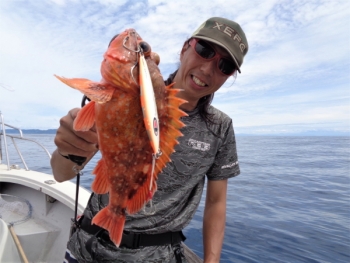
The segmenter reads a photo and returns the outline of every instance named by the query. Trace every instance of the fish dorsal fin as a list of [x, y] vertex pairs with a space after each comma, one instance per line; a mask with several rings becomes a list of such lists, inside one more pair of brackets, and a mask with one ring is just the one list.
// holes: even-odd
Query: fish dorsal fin
[[176, 97], [176, 94], [182, 90], [178, 89], [173, 89], [172, 87], [174, 83], [166, 87], [166, 98], [167, 102], [166, 105], [165, 114], [160, 115], [160, 147], [162, 154], [156, 162], [155, 173], [157, 176], [171, 159], [170, 157], [174, 150], [175, 146], [179, 143], [177, 140], [178, 137], [182, 136], [180, 129], [186, 125], [180, 120], [181, 117], [188, 116], [186, 113], [179, 108], [182, 104], [188, 102], [180, 98]]
[[115, 90], [114, 88], [106, 84], [107, 83], [94, 82], [90, 80], [81, 78], [74, 78], [70, 79], [62, 77], [55, 75], [56, 79], [57, 78], [64, 83], [69, 86], [80, 91], [90, 99], [98, 103], [103, 103], [107, 102], [111, 99], [113, 94]]
[[[173, 152], [175, 147], [178, 143], [177, 138], [182, 135], [180, 129], [185, 126], [180, 119], [182, 117], [187, 115], [186, 113], [179, 109], [179, 106], [186, 102], [188, 102], [175, 96], [181, 90], [177, 89], [172, 89], [170, 84], [170, 86], [165, 87], [166, 96], [165, 97], [165, 108], [160, 115], [160, 149], [162, 153], [156, 161], [153, 180], [149, 175], [142, 186], [138, 190], [136, 194], [127, 202], [127, 211], [131, 214], [137, 212], [144, 206], [145, 202], [150, 200], [151, 196], [156, 192], [157, 186], [156, 182], [158, 175], [166, 165], [167, 163], [171, 161], [170, 157]], [[146, 173], [151, 174], [153, 168], [149, 165]], [[151, 191], [148, 189], [151, 183]]]

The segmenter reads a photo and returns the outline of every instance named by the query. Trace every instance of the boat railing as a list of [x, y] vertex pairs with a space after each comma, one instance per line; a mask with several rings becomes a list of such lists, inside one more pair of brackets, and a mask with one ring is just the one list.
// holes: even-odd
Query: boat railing
[[[6, 157], [8, 170], [11, 170], [11, 168], [18, 168], [15, 166], [11, 166], [10, 163], [9, 153], [8, 148], [7, 137], [11, 139], [14, 146], [26, 170], [28, 171], [29, 169], [23, 157], [21, 152], [16, 143], [15, 139], [18, 140], [29, 141], [34, 143], [38, 145], [45, 151], [47, 155], [51, 158], [51, 154], [49, 152], [43, 145], [36, 141], [31, 139], [25, 138], [21, 129], [5, 123], [4, 120], [2, 113], [0, 111], [0, 164], [2, 163], [3, 159], [3, 150], [4, 150]], [[19, 135], [20, 136], [10, 134], [6, 134], [6, 127], [14, 129], [18, 131]], [[4, 142], [4, 149], [2, 149], [2, 145], [1, 138], [3, 138]]]

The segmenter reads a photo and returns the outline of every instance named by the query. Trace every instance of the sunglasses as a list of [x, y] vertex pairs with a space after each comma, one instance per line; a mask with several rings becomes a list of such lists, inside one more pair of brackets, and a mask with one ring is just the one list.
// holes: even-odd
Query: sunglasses
[[189, 42], [190, 46], [196, 51], [197, 55], [206, 60], [212, 60], [216, 58], [217, 57], [219, 57], [218, 63], [217, 65], [221, 73], [222, 73], [229, 76], [233, 74], [237, 69], [237, 68], [235, 64], [232, 60], [223, 57], [216, 52], [212, 45], [205, 41], [200, 39], [192, 38]]

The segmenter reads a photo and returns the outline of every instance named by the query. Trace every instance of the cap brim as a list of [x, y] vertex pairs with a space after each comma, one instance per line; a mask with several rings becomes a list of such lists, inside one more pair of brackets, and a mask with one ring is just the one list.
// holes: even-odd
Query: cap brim
[[241, 73], [240, 67], [235, 57], [226, 46], [217, 41], [217, 40], [203, 36], [196, 36], [198, 35], [192, 37], [200, 39], [202, 39], [215, 44], [225, 49], [231, 56], [233, 60], [237, 67], [238, 72]]

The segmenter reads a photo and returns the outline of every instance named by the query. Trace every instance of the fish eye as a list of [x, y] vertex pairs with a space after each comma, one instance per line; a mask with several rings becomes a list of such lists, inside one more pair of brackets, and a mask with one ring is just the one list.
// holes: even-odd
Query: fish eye
[[147, 42], [143, 41], [139, 43], [140, 47], [145, 54], [145, 56], [149, 55], [151, 51], [151, 47], [150, 46]]
[[110, 41], [108, 45], [108, 47], [109, 47], [115, 38], [118, 37], [119, 34], [116, 34]]

